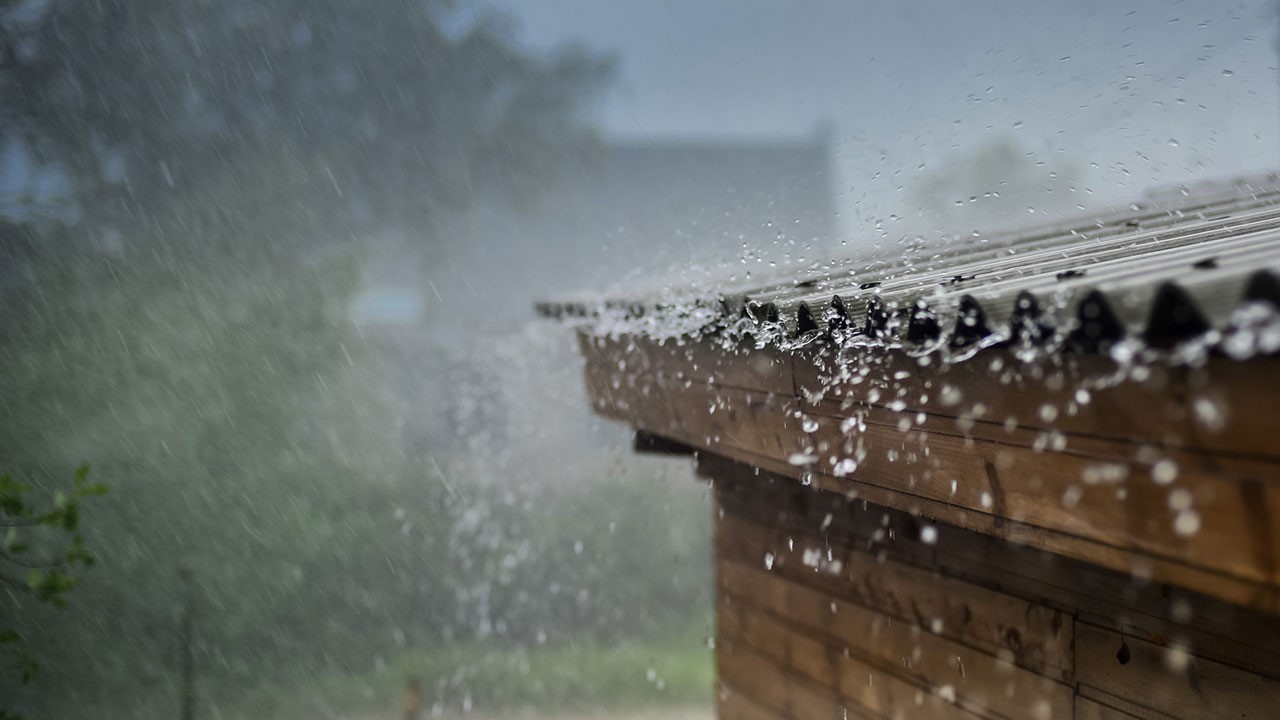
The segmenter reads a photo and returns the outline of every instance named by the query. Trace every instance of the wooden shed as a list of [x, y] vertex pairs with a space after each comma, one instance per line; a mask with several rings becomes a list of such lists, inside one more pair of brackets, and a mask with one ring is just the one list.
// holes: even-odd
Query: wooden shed
[[593, 409], [636, 428], [636, 451], [687, 454], [715, 489], [718, 709], [721, 718], [1035, 718], [1280, 718], [1280, 182], [1266, 178], [1177, 193], [1105, 215], [1027, 232], [959, 238], [945, 247], [913, 248], [906, 257], [845, 258], [787, 270], [770, 279], [709, 278], [698, 287], [543, 304], [539, 311], [576, 324]]

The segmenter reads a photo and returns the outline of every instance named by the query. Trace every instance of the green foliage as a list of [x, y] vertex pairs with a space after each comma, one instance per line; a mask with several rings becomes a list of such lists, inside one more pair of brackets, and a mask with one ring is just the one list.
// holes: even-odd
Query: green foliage
[[[52, 0], [38, 23], [0, 22], [0, 48], [22, 46], [24, 51], [0, 53], [0, 105], [33, 131], [49, 152], [72, 168], [87, 217], [95, 222], [120, 213], [163, 213], [177, 196], [218, 172], [238, 173], [283, 145], [296, 149], [302, 175], [315, 169], [324, 183], [337, 186], [338, 206], [358, 200], [373, 217], [411, 213], [429, 217], [466, 203], [472, 186], [533, 186], [531, 168], [543, 168], [558, 149], [584, 137], [579, 103], [608, 77], [610, 64], [587, 52], [569, 51], [544, 56], [523, 50], [498, 18], [465, 22], [450, 0], [313, 1], [175, 3], [168, 0], [134, 0], [126, 4]], [[101, 180], [104, 158], [119, 158], [124, 176]]]
[[[427, 434], [400, 427], [403, 404], [439, 409], [450, 392], [462, 417], [487, 391], [428, 385], [456, 355], [417, 345], [398, 358], [352, 326], [346, 315], [380, 232], [392, 227], [415, 239], [405, 264], [444, 255], [451, 236], [440, 228], [479, 189], [530, 193], [566, 155], [590, 139], [581, 108], [608, 74], [608, 63], [585, 51], [537, 54], [524, 50], [498, 20], [456, 23], [452, 2], [188, 3], [148, 0], [120, 5], [54, 0], [45, 22], [23, 29], [26, 52], [0, 57], [0, 101], [45, 135], [41, 154], [65, 161], [76, 176], [85, 222], [55, 233], [0, 228], [0, 464], [43, 487], [87, 457], [113, 493], [95, 502], [93, 523], [77, 527], [77, 490], [66, 493], [58, 521], [77, 535], [65, 550], [78, 566], [93, 546], [100, 567], [68, 595], [66, 574], [42, 571], [17, 583], [67, 606], [56, 617], [32, 598], [0, 645], [23, 641], [56, 669], [13, 691], [21, 709], [54, 717], [169, 717], [177, 706], [174, 664], [181, 592], [174, 569], [193, 568], [195, 660], [202, 697], [236, 697], [251, 685], [367, 674], [387, 652], [461, 644], [512, 649], [546, 637], [604, 643], [651, 630], [706, 600], [694, 578], [708, 555], [706, 540], [685, 531], [705, 523], [706, 503], [670, 503], [660, 488], [600, 467], [601, 486], [547, 495], [501, 487], [491, 466], [469, 467], [456, 459], [491, 453], [529, 431], [481, 436], [489, 416]], [[126, 158], [126, 183], [102, 180], [101, 165], [118, 154]], [[469, 482], [456, 492], [438, 481], [437, 468]], [[549, 582], [562, 590], [553, 600], [528, 596]]]
[[[0, 585], [12, 595], [18, 593], [60, 609], [66, 608], [66, 596], [77, 584], [74, 568], [94, 565], [95, 557], [88, 549], [79, 528], [81, 503], [88, 498], [106, 494], [107, 486], [88, 481], [88, 465], [82, 465], [75, 473], [70, 491], [60, 489], [53, 492], [50, 502], [37, 505], [27, 497], [34, 491], [33, 486], [15, 481], [10, 475], [0, 475], [0, 527], [5, 532], [0, 547]], [[0, 628], [0, 670], [16, 675], [23, 684], [31, 682], [38, 670], [38, 663], [25, 647], [22, 636], [15, 628]]]

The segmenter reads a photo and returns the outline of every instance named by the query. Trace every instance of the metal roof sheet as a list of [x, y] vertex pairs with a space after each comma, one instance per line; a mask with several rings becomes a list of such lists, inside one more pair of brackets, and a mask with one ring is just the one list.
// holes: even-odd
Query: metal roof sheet
[[1153, 195], [1126, 210], [1030, 230], [954, 239], [947, 246], [910, 248], [900, 258], [838, 258], [763, 280], [746, 282], [711, 278], [695, 287], [539, 304], [539, 312], [552, 317], [592, 318], [598, 332], [632, 331], [676, 335], [735, 330], [794, 344], [823, 335], [958, 352], [1007, 342], [1091, 352], [1132, 345], [1139, 349], [1169, 350], [1195, 344], [1241, 356], [1280, 350], [1280, 179], [1275, 175]]

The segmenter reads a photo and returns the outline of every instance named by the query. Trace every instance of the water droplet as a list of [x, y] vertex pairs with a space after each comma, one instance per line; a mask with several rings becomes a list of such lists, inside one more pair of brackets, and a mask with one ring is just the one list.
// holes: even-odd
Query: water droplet
[[802, 557], [802, 561], [805, 566], [815, 569], [818, 569], [821, 559], [821, 551], [816, 548], [806, 548], [803, 553]]
[[1181, 537], [1188, 538], [1195, 535], [1199, 530], [1201, 526], [1201, 520], [1199, 515], [1194, 510], [1188, 509], [1179, 512], [1174, 521], [1174, 532]]
[[1234, 75], [1234, 71], [1230, 69], [1225, 69], [1220, 73], [1225, 77], [1231, 77]]
[[1181, 673], [1186, 671], [1191, 661], [1191, 654], [1183, 643], [1175, 641], [1166, 648], [1165, 657], [1165, 662], [1170, 671], [1176, 673]]
[[1087, 485], [1112, 484], [1121, 482], [1128, 477], [1129, 469], [1128, 464], [1102, 462], [1087, 466], [1083, 471], [1082, 478]]
[[1046, 423], [1052, 423], [1057, 419], [1059, 410], [1056, 407], [1050, 404], [1044, 404], [1039, 409], [1038, 413], [1041, 420]]
[[1176, 139], [1170, 138], [1168, 141], [1168, 145], [1171, 147], [1179, 147], [1179, 143]]
[[764, 567], [768, 570], [772, 570], [774, 564], [775, 556], [771, 553], [766, 553], [764, 556]]
[[1151, 472], [1153, 480], [1160, 485], [1166, 485], [1173, 482], [1177, 477], [1179, 469], [1177, 463], [1168, 459], [1162, 459], [1153, 465]]
[[936, 544], [938, 536], [936, 527], [931, 525], [925, 525], [920, 532], [920, 540], [926, 544], [931, 545]]
[[801, 452], [793, 453], [788, 457], [788, 464], [795, 466], [800, 466], [811, 465], [819, 460], [818, 456], [811, 453]]
[[962, 392], [957, 388], [946, 384], [942, 389], [940, 395], [940, 402], [945, 407], [953, 407], [959, 404], [963, 398]]
[[1215, 401], [1207, 397], [1200, 397], [1193, 402], [1193, 410], [1197, 421], [1204, 427], [1212, 432], [1218, 432], [1222, 430], [1225, 424], [1225, 414]]

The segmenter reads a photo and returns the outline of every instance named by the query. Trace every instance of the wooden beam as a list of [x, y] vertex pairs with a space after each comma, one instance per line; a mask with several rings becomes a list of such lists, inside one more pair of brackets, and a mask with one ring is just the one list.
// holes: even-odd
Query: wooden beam
[[[1082, 560], [1153, 581], [1170, 583], [1280, 614], [1280, 521], [1280, 444], [1270, 442], [1280, 423], [1270, 408], [1280, 407], [1280, 358], [1259, 358], [1242, 363], [1216, 357], [1201, 368], [1155, 368], [1127, 375], [1107, 358], [1065, 355], [1051, 362], [1025, 363], [997, 350], [945, 368], [892, 352], [852, 366], [829, 347], [788, 355], [776, 350], [721, 349], [709, 341], [664, 344], [625, 338], [583, 338], [588, 390], [596, 410], [673, 444], [732, 458], [817, 487], [848, 494], [967, 529]], [[1095, 389], [1079, 394], [1086, 379]]]
[[693, 455], [696, 451], [692, 446], [674, 440], [642, 430], [636, 430], [633, 437], [633, 451], [642, 454], [652, 454], [682, 456]]

